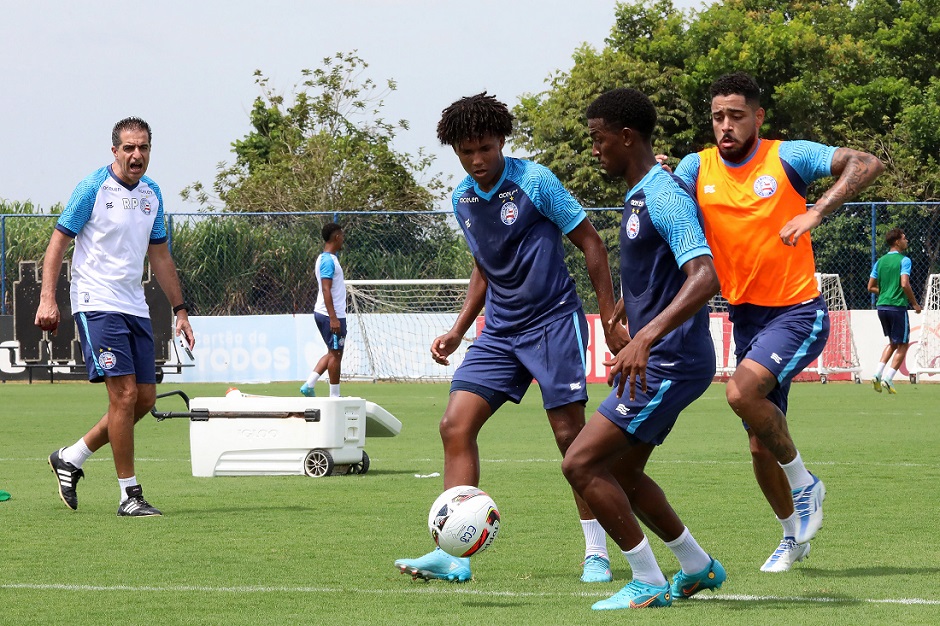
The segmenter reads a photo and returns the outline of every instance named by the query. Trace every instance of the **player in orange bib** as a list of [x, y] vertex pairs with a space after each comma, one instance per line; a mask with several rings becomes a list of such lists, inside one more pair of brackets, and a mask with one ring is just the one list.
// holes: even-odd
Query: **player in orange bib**
[[[737, 367], [726, 388], [727, 400], [747, 429], [756, 480], [783, 528], [783, 539], [760, 570], [781, 573], [809, 554], [809, 543], [822, 524], [825, 487], [820, 479], [808, 472], [788, 430], [786, 415], [790, 380], [817, 358], [825, 345], [829, 330], [828, 311], [815, 283], [815, 264], [809, 234], [825, 217], [866, 188], [885, 168], [872, 154], [805, 141], [777, 141], [758, 138], [765, 112], [760, 105], [760, 88], [752, 76], [739, 72], [720, 77], [711, 85], [711, 118], [717, 146], [685, 157], [674, 173], [694, 189], [705, 220], [705, 233], [714, 254], [714, 262], [733, 327]], [[806, 189], [814, 180], [831, 176], [837, 179], [809, 211], [806, 206]]]

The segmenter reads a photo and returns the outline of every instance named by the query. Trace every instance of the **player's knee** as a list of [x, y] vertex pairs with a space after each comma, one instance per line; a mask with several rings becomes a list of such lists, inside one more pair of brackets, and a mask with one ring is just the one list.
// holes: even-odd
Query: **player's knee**
[[736, 414], [741, 415], [752, 401], [751, 394], [733, 381], [729, 381], [726, 387], [726, 399], [729, 405]]
[[562, 470], [563, 474], [570, 484], [577, 490], [587, 481], [587, 470], [588, 465], [582, 455], [578, 454], [575, 450], [565, 455], [562, 461]]
[[455, 415], [446, 411], [439, 424], [439, 432], [442, 440], [446, 445], [451, 442], [468, 440], [468, 438], [475, 437], [476, 434], [469, 424], [470, 420], [462, 419]]

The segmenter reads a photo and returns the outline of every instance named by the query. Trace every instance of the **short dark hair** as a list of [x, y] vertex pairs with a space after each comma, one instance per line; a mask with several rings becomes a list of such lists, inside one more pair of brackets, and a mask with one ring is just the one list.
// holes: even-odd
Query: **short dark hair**
[[597, 98], [587, 107], [586, 113], [587, 119], [601, 119], [607, 124], [635, 130], [648, 140], [651, 138], [657, 122], [657, 115], [655, 107], [647, 95], [634, 88], [617, 88], [604, 93]]
[[889, 247], [893, 247], [905, 234], [903, 230], [899, 228], [893, 228], [888, 231], [885, 236], [886, 243]]
[[137, 117], [127, 117], [117, 122], [114, 126], [112, 132], [112, 144], [115, 148], [121, 145], [121, 133], [126, 130], [145, 130], [148, 135], [148, 143], [152, 143], [152, 134], [150, 125], [142, 119]]
[[441, 144], [455, 146], [462, 141], [478, 139], [488, 136], [496, 136], [504, 138], [512, 134], [514, 118], [506, 105], [485, 92], [459, 99], [443, 110], [441, 118], [437, 126], [437, 136]]
[[342, 231], [342, 227], [338, 223], [334, 222], [329, 222], [323, 226], [321, 233], [324, 242], [328, 242], [336, 232]]
[[720, 77], [713, 82], [710, 88], [710, 98], [713, 99], [717, 96], [740, 95], [744, 96], [746, 102], [755, 108], [760, 108], [761, 89], [755, 79], [750, 75], [744, 72], [739, 71], [732, 73], [726, 74]]

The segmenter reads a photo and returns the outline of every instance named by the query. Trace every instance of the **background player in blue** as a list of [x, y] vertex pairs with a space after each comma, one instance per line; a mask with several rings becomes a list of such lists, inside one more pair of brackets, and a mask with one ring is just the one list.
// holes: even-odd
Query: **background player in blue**
[[347, 332], [346, 319], [346, 290], [343, 270], [337, 255], [344, 243], [344, 232], [339, 224], [331, 222], [322, 227], [321, 234], [325, 243], [323, 252], [316, 261], [315, 275], [317, 280], [318, 293], [314, 311], [315, 323], [327, 348], [327, 353], [321, 357], [300, 389], [301, 394], [308, 397], [315, 396], [315, 384], [324, 372], [329, 372], [329, 397], [340, 397], [340, 388], [341, 366]]
[[[444, 110], [436, 132], [442, 144], [452, 146], [468, 176], [453, 192], [454, 212], [475, 259], [466, 299], [452, 329], [432, 342], [431, 353], [436, 362], [446, 364], [485, 305], [485, 327], [454, 374], [448, 404], [439, 427], [444, 447], [444, 487], [479, 484], [480, 470], [477, 435], [490, 416], [507, 400], [519, 403], [534, 377], [538, 381], [548, 419], [562, 455], [584, 426], [584, 406], [587, 400], [585, 361], [587, 324], [579, 297], [565, 264], [562, 234], [583, 251], [611, 350], [618, 350], [627, 340], [624, 328], [610, 322], [615, 301], [606, 248], [580, 205], [546, 167], [502, 155], [505, 138], [511, 134], [513, 118], [505, 104], [484, 93], [460, 99]], [[586, 546], [582, 582], [605, 582], [611, 580], [605, 533], [586, 505], [576, 496]], [[399, 559], [394, 565], [414, 577], [467, 580], [471, 577], [469, 558], [455, 558], [438, 549], [418, 559]]]
[[[893, 228], [886, 233], [885, 238], [890, 251], [880, 258], [874, 265], [868, 281], [867, 290], [878, 296], [876, 304], [879, 318], [885, 335], [888, 340], [872, 378], [874, 390], [880, 393], [883, 388], [891, 394], [897, 394], [892, 381], [894, 376], [903, 363], [908, 351], [910, 326], [907, 311], [908, 304], [919, 314], [922, 310], [916, 299], [910, 284], [911, 260], [902, 253], [908, 249], [908, 240], [904, 231], [898, 228]], [[889, 360], [892, 366], [887, 367]]]
[[[645, 472], [646, 464], [655, 447], [664, 441], [680, 413], [709, 387], [715, 374], [716, 361], [706, 304], [720, 289], [698, 208], [685, 187], [659, 166], [652, 150], [651, 137], [656, 124], [656, 109], [648, 97], [635, 89], [621, 88], [604, 93], [586, 109], [593, 154], [609, 175], [628, 181], [620, 234], [622, 309], [632, 340], [606, 364], [611, 366], [609, 381], [614, 387], [573, 443], [562, 464], [565, 475], [621, 549], [632, 570], [634, 578], [615, 595], [592, 605], [597, 610], [670, 606], [673, 597], [687, 598], [702, 590], [719, 588], [727, 576], [723, 567], [702, 549], [671, 507], [662, 490]], [[637, 518], [655, 532], [677, 556], [681, 567], [669, 586]]]
[[[809, 232], [828, 215], [871, 183], [885, 168], [872, 154], [805, 141], [766, 140], [759, 137], [765, 111], [760, 105], [761, 89], [754, 78], [740, 71], [720, 77], [710, 86], [711, 100], [710, 111], [716, 146], [684, 157], [675, 172], [696, 192], [724, 297], [729, 303], [737, 366], [725, 389], [729, 406], [746, 424], [755, 478], [782, 527], [783, 539], [760, 569], [766, 572], [784, 572], [809, 553], [809, 542], [823, 524], [824, 482], [808, 471], [788, 428], [787, 413], [791, 380], [821, 354], [829, 334], [828, 309], [818, 290]], [[808, 211], [806, 207], [807, 188], [813, 181], [831, 176], [836, 179]]]
[[56, 280], [67, 248], [74, 239], [71, 291], [71, 304], [91, 382], [104, 382], [110, 398], [106, 414], [75, 444], [52, 453], [48, 460], [57, 478], [60, 497], [70, 509], [77, 509], [76, 484], [84, 475], [82, 465], [92, 453], [110, 442], [120, 489], [119, 516], [152, 516], [162, 514], [145, 500], [134, 469], [134, 424], [153, 408], [156, 390], [155, 352], [152, 328], [141, 282], [145, 255], [176, 316], [175, 335], [183, 335], [191, 350], [195, 343], [188, 318], [189, 305], [184, 303], [176, 268], [168, 249], [162, 195], [156, 183], [145, 175], [150, 161], [151, 129], [145, 121], [133, 117], [120, 120], [112, 130], [113, 163], [92, 173], [78, 185], [58, 221], [45, 254], [41, 297], [35, 320], [36, 325], [54, 332], [59, 322], [59, 310], [55, 298]]

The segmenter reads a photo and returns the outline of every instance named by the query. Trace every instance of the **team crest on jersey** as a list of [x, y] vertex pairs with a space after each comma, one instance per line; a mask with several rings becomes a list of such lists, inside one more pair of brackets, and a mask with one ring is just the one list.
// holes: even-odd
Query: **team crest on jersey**
[[507, 202], [502, 206], [501, 215], [501, 219], [505, 225], [510, 225], [514, 223], [518, 217], [518, 207], [512, 202]]
[[625, 226], [625, 230], [626, 234], [629, 239], [635, 239], [639, 235], [640, 223], [639, 216], [635, 213], [631, 213], [630, 217], [629, 217]]
[[775, 192], [777, 188], [777, 182], [771, 175], [763, 175], [755, 180], [753, 187], [755, 194], [763, 198], [771, 197]]
[[115, 354], [109, 351], [105, 351], [100, 354], [98, 358], [98, 362], [101, 367], [106, 370], [112, 369], [116, 364], [116, 358]]
[[145, 215], [150, 215], [152, 210], [151, 204], [150, 204], [149, 200], [145, 200], [141, 203], [140, 207], [142, 211]]

